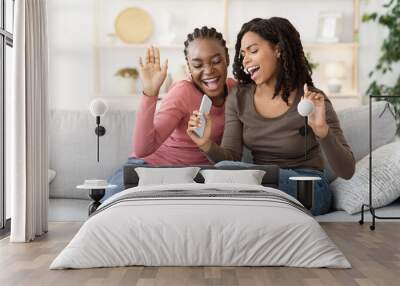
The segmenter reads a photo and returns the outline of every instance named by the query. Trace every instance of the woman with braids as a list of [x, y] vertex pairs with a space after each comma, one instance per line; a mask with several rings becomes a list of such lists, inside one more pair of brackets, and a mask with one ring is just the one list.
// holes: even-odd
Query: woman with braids
[[[212, 107], [210, 113], [214, 123], [209, 135], [214, 142], [220, 143], [223, 136], [225, 99], [229, 91], [236, 83], [233, 79], [227, 79], [227, 68], [229, 64], [229, 56], [225, 41], [220, 33], [214, 28], [205, 27], [197, 28], [189, 35], [184, 43], [184, 53], [190, 73], [191, 80], [184, 80], [174, 84], [163, 99], [159, 110], [156, 114], [156, 105], [160, 88], [166, 77], [167, 71], [167, 60], [161, 67], [159, 49], [152, 47], [148, 49], [144, 60], [140, 59], [141, 73], [141, 78], [143, 86], [143, 96], [137, 110], [136, 123], [133, 134], [133, 152], [127, 163], [139, 165], [145, 164], [156, 165], [206, 165], [211, 163], [207, 157], [190, 138], [186, 133], [187, 123], [192, 112], [199, 108], [204, 93], [212, 100]], [[122, 190], [122, 167], [114, 175], [109, 181], [119, 187], [109, 190], [106, 194], [106, 198]]]
[[[311, 76], [311, 68], [304, 54], [299, 34], [289, 21], [282, 18], [275, 17], [268, 19], [254, 19], [243, 25], [237, 37], [235, 58], [232, 71], [239, 83], [227, 100], [225, 111], [225, 128], [221, 146], [210, 137], [210, 131], [214, 122], [213, 118], [206, 115], [207, 122], [203, 137], [199, 137], [192, 131], [199, 125], [199, 114], [196, 110], [189, 120], [187, 132], [192, 139], [215, 163], [227, 160], [232, 162], [222, 162], [222, 164], [239, 164], [241, 158], [243, 145], [250, 149], [255, 164], [276, 164], [281, 168], [279, 188], [294, 197], [296, 193], [296, 184], [288, 180], [292, 176], [319, 176], [322, 180], [316, 182], [312, 212], [316, 216], [330, 211], [332, 195], [329, 190], [328, 182], [323, 172], [324, 168], [322, 154], [322, 150], [337, 176], [347, 179], [351, 178], [355, 169], [355, 161], [351, 150], [344, 137], [337, 117], [331, 103], [324, 93], [315, 88]], [[304, 152], [304, 120], [297, 112], [297, 105], [303, 96], [314, 102], [315, 108], [308, 118], [308, 139], [307, 159]]]

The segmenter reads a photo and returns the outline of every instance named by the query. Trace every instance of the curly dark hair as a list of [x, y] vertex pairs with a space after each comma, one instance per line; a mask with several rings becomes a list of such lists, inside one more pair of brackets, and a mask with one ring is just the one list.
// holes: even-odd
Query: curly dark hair
[[188, 53], [187, 48], [188, 50], [189, 43], [196, 39], [201, 38], [215, 39], [216, 40], [220, 42], [225, 51], [227, 63], [229, 63], [229, 56], [228, 49], [226, 45], [226, 41], [224, 40], [223, 35], [214, 28], [213, 27], [209, 28], [206, 26], [201, 27], [203, 28], [195, 28], [193, 32], [187, 35], [187, 39], [184, 43], [184, 53], [186, 61], [188, 61], [187, 57]]
[[300, 35], [293, 25], [287, 19], [278, 17], [273, 17], [268, 19], [255, 18], [244, 24], [238, 34], [235, 49], [236, 51], [233, 66], [233, 72], [234, 76], [240, 83], [244, 84], [252, 82], [251, 76], [244, 71], [243, 63], [243, 57], [241, 54], [241, 41], [244, 35], [248, 32], [254, 32], [274, 46], [277, 46], [280, 53], [278, 60], [278, 68], [276, 85], [273, 98], [281, 94], [283, 100], [288, 104], [288, 99], [291, 91], [297, 88], [302, 88], [306, 82], [309, 87], [315, 88], [311, 77], [312, 73], [311, 67], [304, 53], [302, 44], [300, 39]]

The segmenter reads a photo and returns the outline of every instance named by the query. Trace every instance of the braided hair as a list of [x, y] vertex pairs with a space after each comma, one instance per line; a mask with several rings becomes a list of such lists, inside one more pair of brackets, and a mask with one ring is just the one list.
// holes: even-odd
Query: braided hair
[[187, 35], [187, 39], [184, 43], [184, 53], [186, 61], [188, 62], [188, 47], [190, 43], [196, 39], [214, 39], [220, 42], [222, 47], [224, 48], [226, 59], [228, 64], [229, 62], [229, 58], [228, 49], [226, 45], [226, 41], [224, 40], [223, 35], [214, 28], [213, 27], [209, 28], [207, 26], [203, 26], [201, 29], [197, 28], [195, 28], [193, 32]]
[[302, 88], [306, 82], [309, 87], [315, 88], [311, 77], [312, 73], [311, 67], [304, 53], [302, 44], [300, 39], [300, 35], [293, 25], [287, 19], [278, 17], [273, 17], [268, 19], [256, 18], [244, 24], [238, 34], [235, 49], [235, 54], [233, 66], [233, 72], [234, 76], [240, 83], [244, 84], [252, 82], [250, 75], [245, 72], [243, 65], [243, 57], [241, 53], [241, 41], [244, 35], [248, 32], [254, 32], [272, 45], [277, 47], [280, 54], [278, 58], [278, 67], [276, 84], [273, 98], [281, 94], [282, 99], [288, 104], [290, 92], [297, 88]]

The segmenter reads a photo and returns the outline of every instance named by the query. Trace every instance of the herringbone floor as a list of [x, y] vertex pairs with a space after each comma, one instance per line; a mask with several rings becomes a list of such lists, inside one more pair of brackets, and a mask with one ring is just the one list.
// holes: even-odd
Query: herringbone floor
[[70, 286], [81, 285], [131, 285], [142, 286], [165, 285], [169, 286], [190, 285], [225, 285], [229, 286], [240, 285], [246, 286], [277, 285], [360, 285], [364, 286], [377, 285], [387, 286], [400, 284], [400, 223], [394, 222], [378, 222], [376, 231], [370, 231], [367, 225], [360, 226], [356, 223], [322, 223], [323, 227], [343, 252], [352, 264], [353, 268], [348, 270], [334, 269], [311, 269], [280, 267], [135, 267], [109, 268], [82, 270], [63, 270], [51, 271], [47, 269], [51, 262], [73, 236], [80, 227], [80, 223], [51, 223], [49, 233], [42, 238], [28, 244], [10, 244], [7, 238], [0, 241], [0, 285], [4, 286], [31, 285], [66, 285]]

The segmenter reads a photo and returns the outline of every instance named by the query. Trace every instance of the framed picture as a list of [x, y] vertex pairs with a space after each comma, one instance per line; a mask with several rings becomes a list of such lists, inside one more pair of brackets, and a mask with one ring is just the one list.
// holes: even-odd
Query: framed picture
[[336, 12], [322, 12], [319, 17], [318, 28], [317, 41], [322, 42], [339, 42], [342, 30], [343, 17], [342, 13]]

